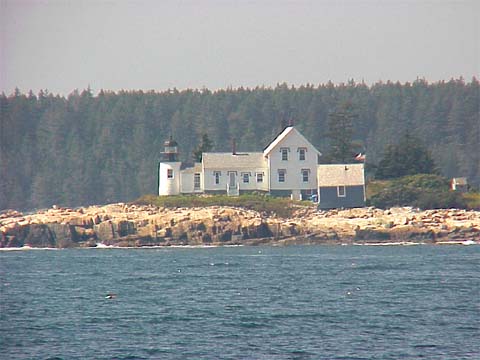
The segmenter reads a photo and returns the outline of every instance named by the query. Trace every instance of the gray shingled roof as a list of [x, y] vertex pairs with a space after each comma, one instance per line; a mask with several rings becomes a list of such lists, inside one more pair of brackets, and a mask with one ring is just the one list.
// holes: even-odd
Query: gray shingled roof
[[330, 164], [328, 165], [318, 165], [317, 175], [318, 181], [318, 186], [345, 186], [364, 185], [364, 164]]
[[239, 153], [235, 154], [229, 153], [203, 153], [202, 157], [203, 161], [204, 168], [209, 169], [250, 169], [267, 168], [267, 162], [263, 155], [263, 153], [259, 152], [251, 152], [249, 153]]

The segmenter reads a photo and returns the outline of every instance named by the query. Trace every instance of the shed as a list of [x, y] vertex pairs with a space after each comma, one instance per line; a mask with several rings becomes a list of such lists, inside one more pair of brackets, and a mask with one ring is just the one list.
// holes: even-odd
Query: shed
[[318, 185], [318, 209], [347, 208], [361, 207], [365, 206], [365, 199], [366, 201], [365, 190], [364, 164], [330, 164], [326, 165], [318, 165], [317, 173]]
[[468, 182], [466, 177], [456, 177], [458, 178], [453, 178], [451, 181], [451, 190], [463, 192], [467, 192], [468, 190]]

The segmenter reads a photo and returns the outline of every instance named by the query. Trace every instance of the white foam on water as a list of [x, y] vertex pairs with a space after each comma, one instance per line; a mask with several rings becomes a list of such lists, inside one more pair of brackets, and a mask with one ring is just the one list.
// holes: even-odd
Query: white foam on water
[[28, 245], [25, 245], [21, 247], [14, 247], [0, 248], [0, 251], [17, 251], [42, 250], [62, 250], [61, 248], [43, 247], [32, 247]]
[[0, 251], [24, 251], [35, 250], [33, 251], [40, 250], [63, 250], [59, 248], [47, 248], [49, 247], [40, 248], [27, 246], [23, 246], [21, 247], [16, 247], [0, 248]]
[[117, 248], [112, 245], [108, 245], [101, 243], [96, 243], [96, 247], [93, 248]]
[[467, 240], [463, 241], [441, 241], [436, 243], [436, 244], [441, 245], [475, 245], [480, 244], [472, 240]]
[[163, 245], [141, 246], [122, 246], [108, 245], [101, 243], [97, 243], [95, 247], [88, 247], [83, 249], [202, 249], [202, 248], [206, 249], [210, 248], [227, 247], [234, 247], [245, 246], [243, 245]]
[[359, 246], [410, 246], [419, 245], [423, 245], [426, 243], [418, 242], [382, 242], [380, 243], [355, 243], [352, 245]]

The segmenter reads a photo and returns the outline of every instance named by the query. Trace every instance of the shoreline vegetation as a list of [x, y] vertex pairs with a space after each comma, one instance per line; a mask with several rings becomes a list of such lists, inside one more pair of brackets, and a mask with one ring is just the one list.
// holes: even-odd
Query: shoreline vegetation
[[312, 202], [300, 202], [266, 196], [248, 195], [235, 198], [224, 196], [194, 196], [160, 197], [149, 195], [141, 198], [133, 203], [122, 203], [74, 208], [54, 207], [30, 213], [23, 213], [13, 210], [0, 211], [0, 248], [72, 248], [119, 247], [186, 246], [272, 245], [334, 244], [381, 244], [385, 245], [400, 244], [480, 244], [480, 211], [460, 209], [421, 210], [410, 207], [397, 207], [384, 210], [372, 207], [319, 211]]

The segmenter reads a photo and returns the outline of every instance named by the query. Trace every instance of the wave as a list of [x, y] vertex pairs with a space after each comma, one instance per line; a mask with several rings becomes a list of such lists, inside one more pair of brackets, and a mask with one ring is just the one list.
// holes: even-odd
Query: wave
[[12, 247], [0, 248], [0, 251], [19, 251], [38, 250], [63, 250], [60, 248], [42, 247], [33, 247], [26, 245], [25, 246], [19, 247]]
[[89, 247], [86, 249], [169, 249], [173, 248], [186, 249], [195, 249], [208, 248], [229, 247], [241, 247], [245, 245], [162, 245], [140, 246], [122, 246], [108, 245], [101, 243], [97, 243], [95, 247]]
[[390, 242], [370, 243], [355, 243], [352, 245], [359, 246], [406, 246], [421, 245], [425, 245], [425, 243], [421, 242], [411, 242], [406, 241], [402, 242]]
[[475, 245], [480, 244], [472, 240], [466, 240], [462, 241], [441, 241], [436, 243], [436, 244], [441, 245]]

